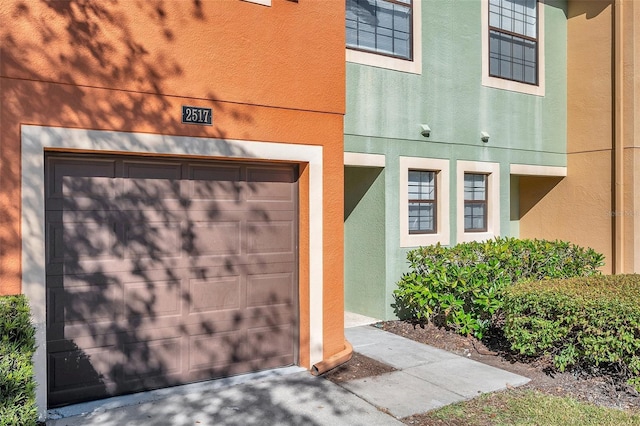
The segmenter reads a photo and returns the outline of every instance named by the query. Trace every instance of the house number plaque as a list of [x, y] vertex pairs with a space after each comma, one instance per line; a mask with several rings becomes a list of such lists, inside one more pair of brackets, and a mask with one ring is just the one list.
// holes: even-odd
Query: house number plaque
[[186, 124], [190, 124], [205, 125], [212, 126], [212, 109], [202, 107], [188, 106], [182, 105], [182, 123]]

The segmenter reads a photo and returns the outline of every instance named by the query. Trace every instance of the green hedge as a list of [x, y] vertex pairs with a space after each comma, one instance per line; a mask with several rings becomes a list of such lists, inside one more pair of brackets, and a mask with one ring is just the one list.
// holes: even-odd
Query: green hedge
[[30, 311], [25, 296], [5, 296], [0, 298], [0, 426], [18, 426], [37, 425], [37, 412], [35, 402], [35, 384], [33, 373], [32, 357], [35, 350], [35, 332], [30, 320]]
[[591, 249], [586, 249], [563, 241], [525, 240], [510, 238], [496, 238], [483, 242], [462, 243], [453, 247], [433, 246], [423, 247], [410, 251], [407, 256], [410, 266], [410, 272], [404, 274], [394, 293], [396, 314], [403, 319], [442, 321], [462, 334], [472, 334], [479, 338], [483, 336], [502, 307], [502, 293], [506, 287], [520, 280], [528, 279], [561, 278], [599, 274], [598, 268], [604, 264], [602, 255]]
[[552, 356], [556, 369], [563, 371], [568, 368], [612, 368], [640, 390], [640, 275], [615, 275], [561, 280], [547, 280], [535, 282], [523, 282], [509, 288], [505, 293], [504, 305], [505, 321], [504, 333], [514, 351], [527, 356]]

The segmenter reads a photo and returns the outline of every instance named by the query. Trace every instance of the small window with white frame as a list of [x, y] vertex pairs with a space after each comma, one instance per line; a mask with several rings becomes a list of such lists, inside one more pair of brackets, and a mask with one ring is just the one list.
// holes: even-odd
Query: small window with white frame
[[488, 179], [486, 174], [478, 173], [464, 173], [464, 228], [465, 232], [487, 232], [487, 187]]
[[400, 247], [413, 247], [430, 245], [438, 243], [448, 246], [450, 239], [449, 208], [449, 160], [414, 157], [400, 157], [400, 189], [399, 193], [400, 213]]
[[408, 170], [408, 189], [409, 231], [410, 234], [419, 234], [436, 233], [437, 229], [437, 188], [436, 181], [438, 171], [416, 170]]
[[500, 235], [500, 163], [480, 162], [457, 160], [457, 243], [472, 241], [483, 241]]
[[350, 62], [417, 74], [421, 74], [422, 70], [421, 13], [421, 0], [346, 0], [346, 60]]

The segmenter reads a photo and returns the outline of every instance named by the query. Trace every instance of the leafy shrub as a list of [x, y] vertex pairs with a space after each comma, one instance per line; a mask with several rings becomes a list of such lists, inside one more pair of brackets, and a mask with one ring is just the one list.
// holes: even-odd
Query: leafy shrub
[[506, 290], [504, 301], [505, 322], [504, 333], [513, 350], [527, 356], [551, 356], [557, 369], [561, 371], [570, 368], [610, 368], [618, 372], [640, 390], [640, 275], [614, 275], [562, 280], [550, 280], [520, 283]]
[[33, 376], [33, 370], [32, 357], [35, 350], [35, 332], [30, 320], [30, 311], [24, 295], [0, 297], [0, 426], [35, 425], [37, 420], [37, 412], [35, 402], [35, 382]]
[[410, 266], [410, 272], [404, 274], [394, 293], [396, 314], [401, 318], [422, 321], [441, 321], [456, 329], [462, 334], [472, 334], [479, 338], [483, 336], [502, 306], [502, 294], [506, 287], [520, 280], [529, 279], [559, 278], [599, 274], [598, 268], [603, 265], [604, 256], [591, 249], [585, 249], [564, 241], [524, 240], [509, 238], [497, 238], [483, 242], [474, 242], [459, 244], [453, 247], [433, 246], [423, 247], [410, 251], [407, 256]]

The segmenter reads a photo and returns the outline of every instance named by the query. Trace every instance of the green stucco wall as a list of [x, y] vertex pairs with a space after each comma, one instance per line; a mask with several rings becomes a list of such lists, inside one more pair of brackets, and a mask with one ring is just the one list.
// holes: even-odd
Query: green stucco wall
[[385, 276], [385, 176], [384, 169], [363, 167], [345, 167], [345, 280], [351, 284], [345, 287], [345, 309], [375, 318], [383, 318], [386, 314], [386, 300], [385, 293], [380, 290], [380, 279]]
[[[422, 2], [422, 23], [423, 62], [422, 75], [417, 75], [347, 62], [347, 90], [345, 126], [345, 152], [385, 154], [384, 203], [385, 226], [378, 241], [384, 241], [384, 266], [377, 271], [382, 273], [375, 284], [377, 291], [364, 291], [354, 285], [355, 270], [370, 267], [370, 263], [357, 266], [355, 256], [351, 251], [353, 241], [360, 239], [368, 225], [345, 223], [345, 261], [355, 263], [346, 267], [345, 292], [347, 308], [370, 298], [370, 305], [378, 305], [381, 290], [385, 299], [385, 318], [394, 318], [392, 292], [401, 276], [407, 269], [406, 254], [409, 248], [401, 248], [398, 222], [399, 156], [450, 159], [450, 222], [451, 244], [456, 244], [456, 160], [500, 162], [500, 227], [502, 235], [518, 236], [518, 216], [511, 213], [518, 203], [510, 198], [519, 196], [517, 189], [511, 189], [510, 163], [548, 166], [566, 166], [566, 1], [545, 1], [545, 67], [546, 87], [545, 96], [529, 95], [482, 86], [481, 7], [479, 0], [431, 0]], [[432, 130], [430, 138], [420, 135], [420, 123], [427, 123]], [[480, 140], [480, 131], [487, 131], [491, 136], [487, 144]], [[348, 197], [350, 181], [345, 182], [345, 196]]]

